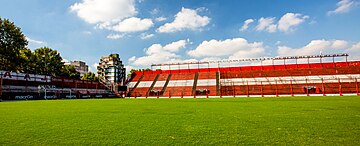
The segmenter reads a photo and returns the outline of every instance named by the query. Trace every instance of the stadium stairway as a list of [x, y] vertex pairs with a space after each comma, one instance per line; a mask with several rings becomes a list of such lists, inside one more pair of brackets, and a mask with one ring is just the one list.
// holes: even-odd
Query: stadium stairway
[[146, 94], [146, 97], [148, 97], [150, 92], [151, 92], [158, 79], [160, 75], [161, 74], [157, 74], [153, 82], [148, 90]]
[[164, 87], [169, 76], [169, 74], [159, 74], [158, 73], [159, 77], [157, 77], [156, 82], [155, 81], [154, 85], [150, 91], [148, 95], [148, 96], [152, 97], [156, 96], [160, 96], [161, 95], [163, 91], [162, 91]]
[[132, 95], [135, 90], [141, 81], [143, 79], [144, 75], [140, 75], [142, 76], [137, 80], [137, 82], [131, 90], [129, 91], [128, 96], [134, 96]]
[[164, 86], [161, 91], [162, 91], [161, 94], [163, 96], [165, 91], [166, 91], [168, 85], [172, 76], [172, 74], [169, 74]]
[[153, 83], [158, 74], [144, 74], [142, 79], [138, 85], [135, 89], [134, 91], [137, 95], [135, 96], [139, 96], [143, 97], [146, 96], [147, 98], [147, 92], [148, 92], [150, 87]]
[[218, 72], [220, 71], [216, 72], [216, 96], [219, 96], [220, 94], [220, 72]]
[[194, 95], [196, 92], [197, 83], [198, 79], [199, 73], [196, 73], [194, 78], [194, 82], [192, 88], [191, 96], [195, 96]]

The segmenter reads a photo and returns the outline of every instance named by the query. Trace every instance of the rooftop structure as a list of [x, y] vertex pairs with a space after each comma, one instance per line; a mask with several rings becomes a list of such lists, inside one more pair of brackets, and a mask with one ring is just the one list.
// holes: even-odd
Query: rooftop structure
[[82, 76], [88, 72], [88, 65], [86, 65], [86, 63], [82, 61], [71, 61], [69, 62], [65, 62], [64, 65], [71, 65], [75, 67], [75, 70], [79, 72], [80, 74], [80, 76]]

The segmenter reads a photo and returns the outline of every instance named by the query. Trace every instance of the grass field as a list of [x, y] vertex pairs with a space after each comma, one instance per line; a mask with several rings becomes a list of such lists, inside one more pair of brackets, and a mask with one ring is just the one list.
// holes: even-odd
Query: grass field
[[121, 145], [125, 144], [136, 145], [232, 145], [352, 145], [360, 145], [360, 97], [293, 97], [271, 98], [242, 98], [220, 99], [106, 99], [27, 101], [15, 102], [0, 102], [0, 145]]

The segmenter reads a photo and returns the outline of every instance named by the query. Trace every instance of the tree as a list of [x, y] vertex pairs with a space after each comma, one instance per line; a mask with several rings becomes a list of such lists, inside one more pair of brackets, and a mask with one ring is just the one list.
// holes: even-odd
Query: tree
[[63, 77], [67, 78], [76, 79], [80, 79], [80, 73], [76, 71], [75, 67], [72, 65], [63, 65], [61, 69], [61, 71], [59, 75], [57, 75]]
[[31, 73], [35, 74], [36, 72], [36, 58], [34, 54], [30, 49], [26, 48], [27, 49], [20, 50], [20, 55], [19, 59], [20, 67], [19, 65], [20, 69], [19, 70], [20, 72]]
[[[36, 62], [36, 73], [39, 74], [55, 76], [62, 75], [63, 68], [64, 64], [62, 61], [62, 57], [60, 55], [57, 51], [47, 47], [43, 47], [35, 50], [34, 54]], [[67, 67], [65, 70], [68, 69]]]
[[151, 69], [149, 68], [145, 68], [147, 69], [143, 69], [139, 70], [141, 69], [138, 70], [144, 72], [147, 71], [151, 71]]
[[81, 79], [82, 80], [97, 81], [98, 81], [98, 79], [94, 73], [90, 72], [89, 72], [85, 74], [84, 75]]
[[12, 22], [7, 19], [1, 19], [1, 16], [0, 19], [0, 70], [13, 71], [19, 71], [20, 69], [20, 61], [19, 63], [20, 50], [24, 50], [28, 43], [28, 42], [25, 37], [21, 31], [22, 30], [18, 27]]

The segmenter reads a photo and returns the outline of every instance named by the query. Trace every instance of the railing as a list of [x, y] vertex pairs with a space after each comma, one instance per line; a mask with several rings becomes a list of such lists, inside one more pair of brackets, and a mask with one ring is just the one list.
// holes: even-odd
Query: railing
[[289, 95], [294, 96], [294, 94], [303, 94], [308, 96], [311, 94], [319, 94], [325, 96], [328, 94], [338, 94], [342, 97], [342, 94], [354, 94], [359, 95], [358, 79], [360, 79], [358, 75], [350, 76], [342, 75], [341, 77], [334, 75], [333, 77], [329, 76], [319, 77], [313, 76], [309, 76], [301, 78], [300, 77], [283, 79], [269, 78], [269, 80], [252, 78], [251, 80], [244, 80], [240, 81], [236, 80], [231, 81], [229, 80], [221, 82], [221, 96], [239, 96], [262, 95], [260, 96], [269, 95], [273, 95], [277, 96], [282, 95]]
[[[324, 75], [302, 76], [274, 77], [246, 78], [234, 78], [220, 79], [220, 85], [219, 96], [229, 96], [233, 97], [240, 96], [278, 96], [282, 95], [293, 96], [297, 95], [310, 96], [317, 95], [324, 96], [332, 94], [341, 95], [346, 94], [359, 95], [359, 88], [358, 81], [360, 78], [360, 74], [344, 74], [342, 75]], [[217, 91], [214, 83], [210, 83], [207, 85], [197, 86], [196, 90], [204, 89], [208, 90], [205, 95], [199, 94], [191, 95], [191, 86], [184, 84], [178, 84], [168, 87], [163, 94], [152, 94], [146, 95], [146, 91], [150, 88], [143, 87], [138, 89], [130, 97], [155, 97], [166, 98], [191, 96], [195, 98], [200, 96], [215, 96]]]
[[112, 83], [109, 81], [103, 78], [99, 78], [99, 82], [103, 85], [109, 90], [113, 91], [113, 83]]

